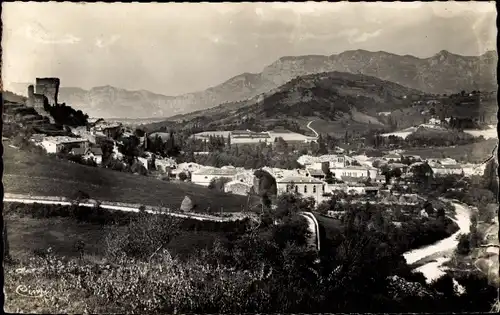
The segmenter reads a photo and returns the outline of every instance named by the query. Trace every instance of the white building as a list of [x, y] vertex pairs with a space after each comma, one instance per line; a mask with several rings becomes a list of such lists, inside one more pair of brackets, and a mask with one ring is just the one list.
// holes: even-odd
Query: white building
[[253, 144], [262, 142], [265, 143], [270, 143], [272, 142], [272, 138], [270, 137], [269, 133], [265, 132], [255, 132], [247, 130], [245, 131], [232, 131], [230, 134], [230, 138], [231, 144]]
[[442, 165], [457, 165], [458, 163], [455, 159], [447, 158], [438, 158], [434, 159], [430, 159], [429, 161], [436, 163], [438, 163]]
[[330, 172], [334, 175], [334, 177], [340, 180], [345, 176], [363, 178], [369, 178], [374, 179], [378, 174], [378, 170], [375, 168], [367, 166], [354, 166], [350, 165], [352, 166], [338, 167], [334, 168], [330, 168]]
[[203, 168], [191, 174], [191, 182], [195, 183], [195, 184], [204, 186], [208, 186], [213, 179], [223, 178], [227, 178], [231, 181], [234, 180], [238, 172], [238, 170], [234, 168], [232, 169], [208, 168]]
[[72, 149], [70, 153], [74, 155], [79, 155], [80, 157], [81, 155], [84, 160], [94, 160], [98, 166], [102, 164], [102, 159], [103, 153], [101, 149], [102, 148], [95, 147], [91, 147], [93, 148], [76, 148]]
[[159, 171], [166, 173], [168, 168], [173, 169], [177, 167], [177, 165], [176, 161], [170, 158], [166, 159], [161, 159], [157, 158], [156, 160], [155, 158], [155, 168]]
[[249, 185], [253, 185], [255, 178], [254, 171], [252, 170], [245, 170], [243, 171], [239, 171], [235, 176], [235, 180]]
[[401, 161], [401, 156], [400, 154], [392, 153], [393, 154], [384, 155], [382, 159], [386, 161], [391, 161], [389, 160], [397, 161]]
[[300, 194], [304, 198], [313, 197], [317, 204], [323, 200], [322, 195], [324, 194], [326, 187], [326, 183], [322, 181], [309, 176], [289, 176], [277, 180], [277, 190], [278, 194], [283, 194], [289, 192], [295, 192]]
[[233, 194], [245, 196], [250, 192], [253, 185], [247, 184], [249, 183], [242, 182], [238, 180], [234, 180], [230, 182], [229, 182], [224, 185], [224, 191], [227, 193], [231, 193]]
[[433, 173], [435, 176], [454, 175], [460, 175], [464, 173], [462, 166], [457, 164], [458, 165], [437, 165], [431, 166]]
[[464, 173], [465, 176], [469, 176], [476, 175], [482, 176], [486, 167], [486, 164], [463, 164], [462, 166]]
[[71, 150], [73, 148], [89, 148], [89, 142], [87, 139], [79, 138], [74, 138], [63, 136], [49, 136], [45, 137], [39, 145], [45, 149], [47, 153], [58, 153], [65, 149]]
[[354, 159], [342, 154], [336, 154], [332, 155], [323, 155], [318, 157], [307, 155], [303, 155], [297, 159], [298, 163], [311, 169], [316, 169], [321, 170], [323, 163], [328, 163], [330, 168], [335, 167], [342, 167], [354, 161]]
[[432, 125], [439, 125], [441, 124], [441, 120], [440, 119], [432, 118], [430, 118], [428, 123]]

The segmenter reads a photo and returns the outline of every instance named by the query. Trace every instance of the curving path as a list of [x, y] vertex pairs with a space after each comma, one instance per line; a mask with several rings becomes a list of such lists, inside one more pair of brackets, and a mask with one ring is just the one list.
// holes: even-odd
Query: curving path
[[319, 134], [310, 126], [312, 122], [313, 123], [314, 121], [315, 120], [311, 121], [307, 124], [307, 128], [311, 130], [315, 135], [316, 138], [320, 137], [319, 136]]
[[[37, 203], [41, 204], [64, 205], [71, 205], [72, 202], [63, 197], [47, 197], [39, 196], [17, 195], [6, 194], [3, 201], [6, 202], [15, 202], [29, 204]], [[226, 217], [222, 218], [208, 215], [204, 215], [192, 213], [184, 214], [185, 213], [166, 212], [155, 210], [155, 208], [151, 206], [145, 206], [145, 211], [149, 213], [162, 214], [184, 218], [190, 218], [202, 221], [229, 222], [243, 219], [245, 216], [241, 214], [238, 216]], [[104, 201], [100, 203], [100, 208], [117, 211], [139, 212], [139, 205], [113, 203]], [[92, 202], [80, 202], [79, 205], [89, 207], [94, 207], [96, 204]]]

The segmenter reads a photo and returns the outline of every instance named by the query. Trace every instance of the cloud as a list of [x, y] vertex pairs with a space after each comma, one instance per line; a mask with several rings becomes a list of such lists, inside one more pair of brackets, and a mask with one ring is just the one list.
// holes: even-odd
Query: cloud
[[354, 36], [350, 38], [350, 41], [356, 43], [360, 43], [365, 42], [369, 39], [376, 37], [377, 37], [381, 34], [382, 30], [380, 29], [374, 32], [370, 33], [365, 32], [360, 35], [355, 37]]
[[119, 35], [114, 35], [110, 37], [110, 38], [106, 40], [101, 38], [97, 38], [95, 41], [95, 45], [99, 48], [103, 48], [107, 46], [109, 46], [113, 44], [119, 40], [121, 36]]
[[74, 44], [80, 42], [81, 38], [75, 36], [70, 34], [66, 34], [62, 36], [58, 36], [49, 32], [40, 25], [41, 24], [36, 23], [35, 25], [30, 25], [26, 26], [25, 30], [25, 34], [27, 38], [41, 44]]

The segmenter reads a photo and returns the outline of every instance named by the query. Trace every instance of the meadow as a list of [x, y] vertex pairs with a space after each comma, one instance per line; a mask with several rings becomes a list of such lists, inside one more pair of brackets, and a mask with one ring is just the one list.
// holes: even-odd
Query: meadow
[[4, 168], [3, 181], [5, 193], [26, 194], [38, 196], [59, 196], [71, 198], [79, 191], [86, 192], [93, 199], [104, 201], [118, 202], [169, 207], [173, 209], [179, 208], [185, 196], [189, 196], [198, 207], [194, 210], [202, 211], [210, 205], [211, 209], [219, 210], [222, 206], [224, 212], [241, 212], [241, 206], [246, 204], [246, 197], [238, 196], [215, 191], [189, 183], [179, 182], [166, 182], [150, 177], [121, 172], [78, 164], [48, 156], [17, 149], [4, 145]]
[[498, 139], [489, 139], [487, 140], [470, 144], [446, 147], [420, 148], [411, 149], [404, 152], [405, 155], [419, 155], [422, 159], [437, 158], [442, 158], [446, 157], [454, 159], [460, 162], [477, 163], [481, 163], [491, 156], [494, 149], [498, 142]]

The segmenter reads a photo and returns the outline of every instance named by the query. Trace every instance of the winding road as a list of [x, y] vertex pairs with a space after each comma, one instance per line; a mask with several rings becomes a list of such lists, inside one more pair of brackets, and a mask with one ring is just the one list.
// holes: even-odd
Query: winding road
[[314, 121], [310, 121], [307, 125], [307, 128], [311, 130], [315, 135], [316, 139], [317, 137], [318, 139], [319, 135], [310, 125], [316, 120], [312, 120]]
[[[35, 196], [12, 194], [5, 193], [3, 202], [14, 202], [28, 204], [32, 204], [36, 203], [40, 204], [63, 205], [69, 206], [74, 203], [70, 200], [63, 197], [55, 197]], [[145, 206], [145, 211], [149, 213], [158, 214], [163, 214], [183, 218], [189, 218], [202, 221], [228, 222], [240, 220], [247, 216], [238, 213], [238, 216], [231, 214], [231, 217], [219, 217], [194, 213], [182, 213], [154, 210], [157, 208], [150, 206]], [[99, 206], [104, 209], [118, 211], [135, 212], [139, 212], [140, 205], [118, 203], [102, 201]], [[84, 201], [78, 204], [85, 207], [93, 207], [97, 204], [95, 202]]]

